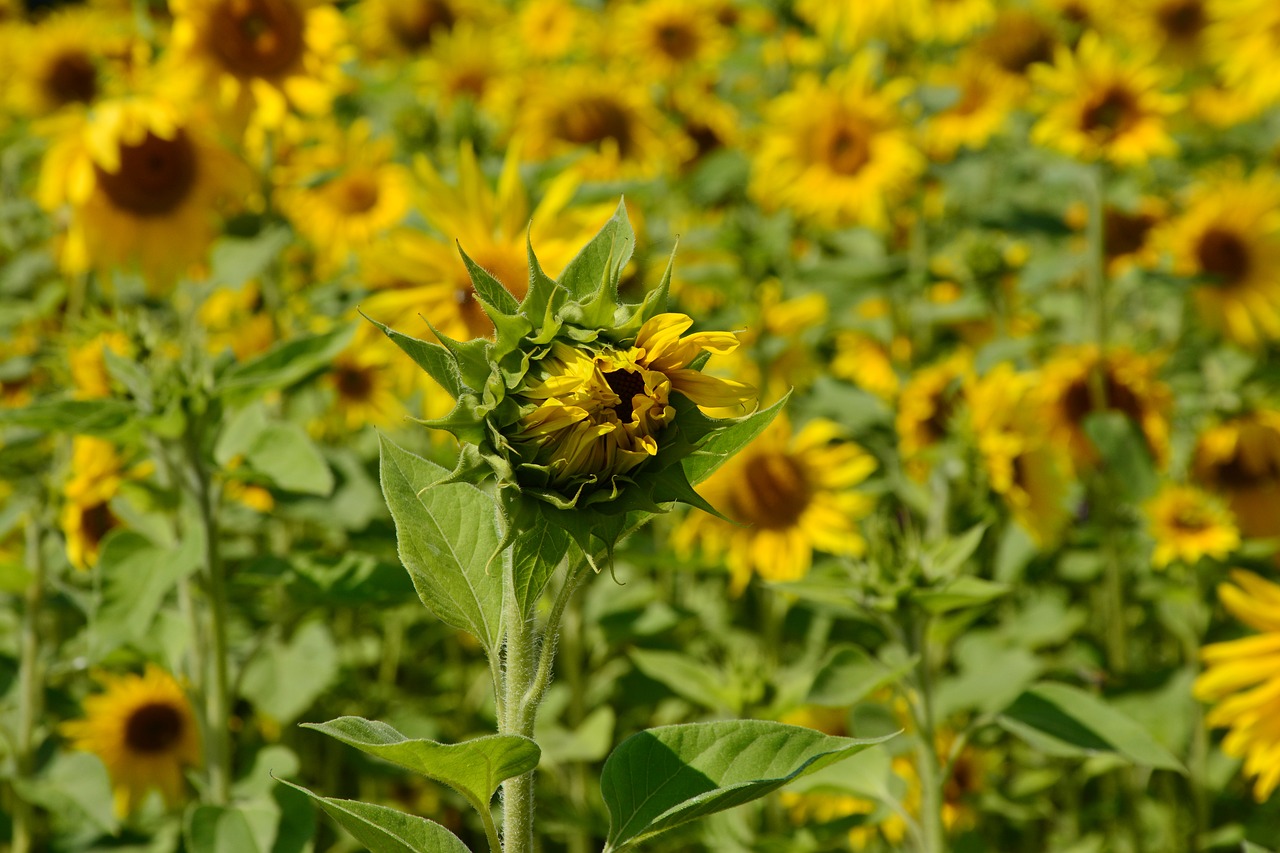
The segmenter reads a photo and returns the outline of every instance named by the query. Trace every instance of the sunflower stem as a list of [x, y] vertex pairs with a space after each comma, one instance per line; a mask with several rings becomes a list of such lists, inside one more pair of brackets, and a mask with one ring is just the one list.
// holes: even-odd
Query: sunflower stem
[[218, 532], [212, 481], [201, 455], [199, 436], [201, 432], [198, 425], [185, 437], [189, 468], [189, 485], [197, 509], [204, 547], [204, 563], [208, 609], [208, 637], [210, 642], [205, 702], [206, 714], [205, 723], [210, 799], [215, 804], [227, 804], [231, 799], [231, 757], [228, 722], [230, 716], [228, 646], [226, 629], [227, 613], [225, 571], [218, 548]]
[[936, 728], [933, 689], [933, 681], [928, 640], [929, 616], [919, 612], [911, 621], [910, 636], [911, 649], [916, 657], [916, 700], [913, 704], [915, 722], [918, 728], [917, 755], [922, 792], [921, 823], [924, 853], [944, 853], [948, 847], [942, 815], [944, 779], [936, 748]]
[[[35, 751], [33, 747], [35, 722], [41, 715], [43, 703], [43, 682], [41, 676], [39, 617], [45, 595], [45, 561], [43, 557], [43, 530], [37, 513], [33, 509], [25, 528], [27, 564], [31, 577], [25, 595], [21, 629], [20, 674], [18, 716], [15, 740], [17, 779], [28, 780], [33, 776], [35, 768]], [[34, 849], [32, 821], [34, 813], [30, 803], [20, 795], [15, 795], [13, 803], [12, 828], [12, 853], [27, 853]]]
[[[515, 596], [511, 548], [503, 551], [504, 575], [504, 604], [506, 628], [505, 644], [504, 713], [499, 721], [500, 733], [533, 736], [533, 715], [525, 713], [524, 699], [531, 693], [535, 679], [532, 626], [522, 612]], [[534, 774], [530, 772], [507, 780], [502, 785], [503, 824], [502, 853], [533, 853]]]

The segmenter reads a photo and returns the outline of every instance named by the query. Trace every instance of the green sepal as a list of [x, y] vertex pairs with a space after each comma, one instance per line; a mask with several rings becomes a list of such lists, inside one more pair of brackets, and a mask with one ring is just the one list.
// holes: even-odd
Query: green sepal
[[417, 339], [394, 330], [360, 312], [363, 317], [377, 327], [454, 398], [458, 399], [463, 393], [462, 380], [457, 363], [452, 354], [440, 345]]
[[620, 340], [633, 340], [645, 322], [666, 311], [668, 307], [670, 286], [674, 265], [676, 248], [674, 246], [663, 274], [656, 288], [647, 294], [641, 303], [619, 307], [619, 316], [615, 324], [615, 331]]
[[617, 289], [622, 270], [631, 257], [635, 246], [635, 236], [628, 219], [624, 201], [620, 200], [613, 216], [566, 266], [558, 282], [575, 301], [589, 300], [596, 301], [602, 289], [615, 306], [618, 301]]
[[[565, 300], [566, 295], [563, 289], [544, 272], [532, 246], [528, 233], [526, 243], [529, 268], [529, 285], [527, 293], [520, 307], [521, 312], [531, 321], [540, 333], [536, 338], [546, 334], [548, 326], [557, 325], [551, 321]], [[545, 343], [549, 341], [549, 337], [535, 342]], [[554, 329], [549, 333], [554, 336]]]
[[474, 394], [465, 394], [459, 397], [453, 410], [443, 417], [434, 419], [411, 419], [429, 428], [449, 431], [461, 442], [480, 443], [484, 441], [487, 433], [484, 426], [486, 409], [481, 406]]
[[495, 312], [508, 316], [514, 316], [520, 311], [520, 305], [502, 283], [485, 269], [479, 265], [462, 249], [461, 244], [454, 241], [467, 269], [474, 289], [479, 299], [488, 304], [486, 311], [493, 320]]
[[492, 371], [487, 352], [492, 343], [483, 337], [464, 342], [453, 339], [439, 331], [428, 319], [427, 324], [442, 346], [452, 355], [464, 387], [476, 390], [483, 389]]

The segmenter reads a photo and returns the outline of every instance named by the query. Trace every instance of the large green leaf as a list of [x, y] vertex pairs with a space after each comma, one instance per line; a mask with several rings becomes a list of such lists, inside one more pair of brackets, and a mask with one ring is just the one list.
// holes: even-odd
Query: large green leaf
[[469, 849], [447, 829], [427, 819], [403, 813], [386, 807], [354, 801], [322, 797], [298, 785], [280, 780], [284, 784], [307, 795], [372, 853], [470, 853]]
[[1001, 715], [1000, 722], [1007, 729], [1033, 743], [1061, 754], [1113, 753], [1137, 765], [1186, 773], [1185, 769], [1174, 755], [1161, 745], [1138, 723], [1097, 697], [1078, 688], [1059, 683], [1043, 682], [1024, 691]]
[[123, 644], [134, 643], [144, 638], [166, 595], [183, 578], [197, 567], [202, 546], [199, 536], [187, 536], [180, 547], [175, 549], [161, 547], [137, 532], [123, 529], [112, 532], [104, 542], [98, 564], [102, 582], [102, 597], [91, 626], [89, 637], [90, 656], [96, 661]]
[[808, 703], [833, 707], [854, 705], [884, 685], [895, 682], [903, 676], [915, 663], [915, 659], [907, 659], [892, 667], [872, 657], [858, 646], [844, 645], [833, 649], [815, 675], [806, 699]]
[[529, 523], [520, 527], [515, 533], [512, 549], [512, 570], [515, 597], [521, 612], [527, 618], [532, 614], [547, 583], [568, 551], [570, 544], [570, 537], [564, 529], [550, 523], [544, 513], [522, 513], [529, 519]]
[[325, 458], [303, 428], [295, 423], [271, 420], [262, 405], [251, 405], [231, 418], [222, 432], [215, 448], [215, 460], [226, 466], [234, 457], [241, 456], [251, 470], [267, 477], [278, 487], [286, 491], [326, 496], [333, 491], [334, 476]]
[[218, 382], [218, 390], [221, 395], [239, 400], [246, 400], [270, 390], [283, 388], [296, 383], [327, 366], [345, 348], [352, 334], [352, 327], [343, 326], [326, 333], [281, 342], [256, 358], [233, 365], [224, 372]]
[[629, 655], [637, 668], [647, 676], [666, 686], [681, 697], [713, 710], [738, 711], [743, 703], [742, 692], [723, 674], [712, 669], [707, 665], [688, 656], [677, 652], [636, 648]]
[[423, 602], [444, 622], [475, 634], [492, 655], [502, 639], [502, 580], [500, 572], [488, 573], [488, 565], [500, 542], [496, 504], [487, 494], [468, 484], [438, 484], [449, 472], [381, 437], [381, 478], [384, 495], [395, 522], [400, 556]]
[[517, 735], [491, 735], [457, 744], [443, 744], [427, 739], [410, 739], [385, 723], [347, 715], [322, 724], [303, 724], [365, 752], [419, 773], [453, 788], [465, 796], [478, 811], [487, 810], [494, 793], [504, 780], [528, 773], [537, 766], [541, 754], [538, 745], [529, 738]]
[[798, 778], [856, 754], [888, 738], [863, 740], [831, 736], [815, 730], [766, 721], [739, 720], [675, 725], [642, 731], [618, 745], [604, 765], [601, 781], [602, 796], [610, 813], [610, 828], [606, 852], [623, 850], [670, 828], [759, 798]]
[[700, 446], [698, 450], [683, 461], [684, 471], [690, 483], [696, 485], [704, 481], [731, 457], [749, 444], [767, 428], [782, 410], [789, 399], [789, 395], [765, 409], [756, 412], [739, 420], [722, 431], [715, 434]]

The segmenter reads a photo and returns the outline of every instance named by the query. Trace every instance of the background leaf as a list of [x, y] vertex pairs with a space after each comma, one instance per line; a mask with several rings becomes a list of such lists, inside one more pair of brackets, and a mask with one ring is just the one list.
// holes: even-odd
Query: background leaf
[[424, 818], [406, 814], [386, 807], [354, 801], [322, 797], [305, 788], [283, 780], [278, 781], [307, 795], [372, 853], [469, 853], [469, 849], [454, 835], [442, 826]]

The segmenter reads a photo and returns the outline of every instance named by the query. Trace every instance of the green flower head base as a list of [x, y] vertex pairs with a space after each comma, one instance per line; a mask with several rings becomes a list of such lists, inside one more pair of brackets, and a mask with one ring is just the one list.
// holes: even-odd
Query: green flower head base
[[526, 298], [520, 303], [495, 279], [464, 254], [479, 303], [495, 324], [495, 338], [458, 342], [436, 332], [439, 344], [414, 339], [383, 326], [383, 330], [457, 400], [449, 415], [424, 424], [452, 432], [463, 446], [460, 461], [448, 480], [474, 482], [496, 478], [511, 534], [539, 516], [568, 532], [587, 555], [611, 549], [628, 524], [627, 514], [657, 512], [678, 501], [714, 512], [695, 492], [687, 468], [699, 480], [714, 468], [703, 459], [724, 433], [759, 432], [777, 408], [740, 419], [711, 419], [698, 408], [744, 406], [754, 397], [754, 389], [744, 383], [704, 375], [700, 369], [710, 355], [732, 352], [739, 342], [730, 332], [688, 333], [694, 322], [683, 314], [663, 313], [671, 274], [670, 263], [658, 288], [636, 305], [621, 302], [617, 283], [636, 242], [621, 202], [615, 215], [566, 267], [558, 282], [546, 276], [529, 247], [530, 282]]

